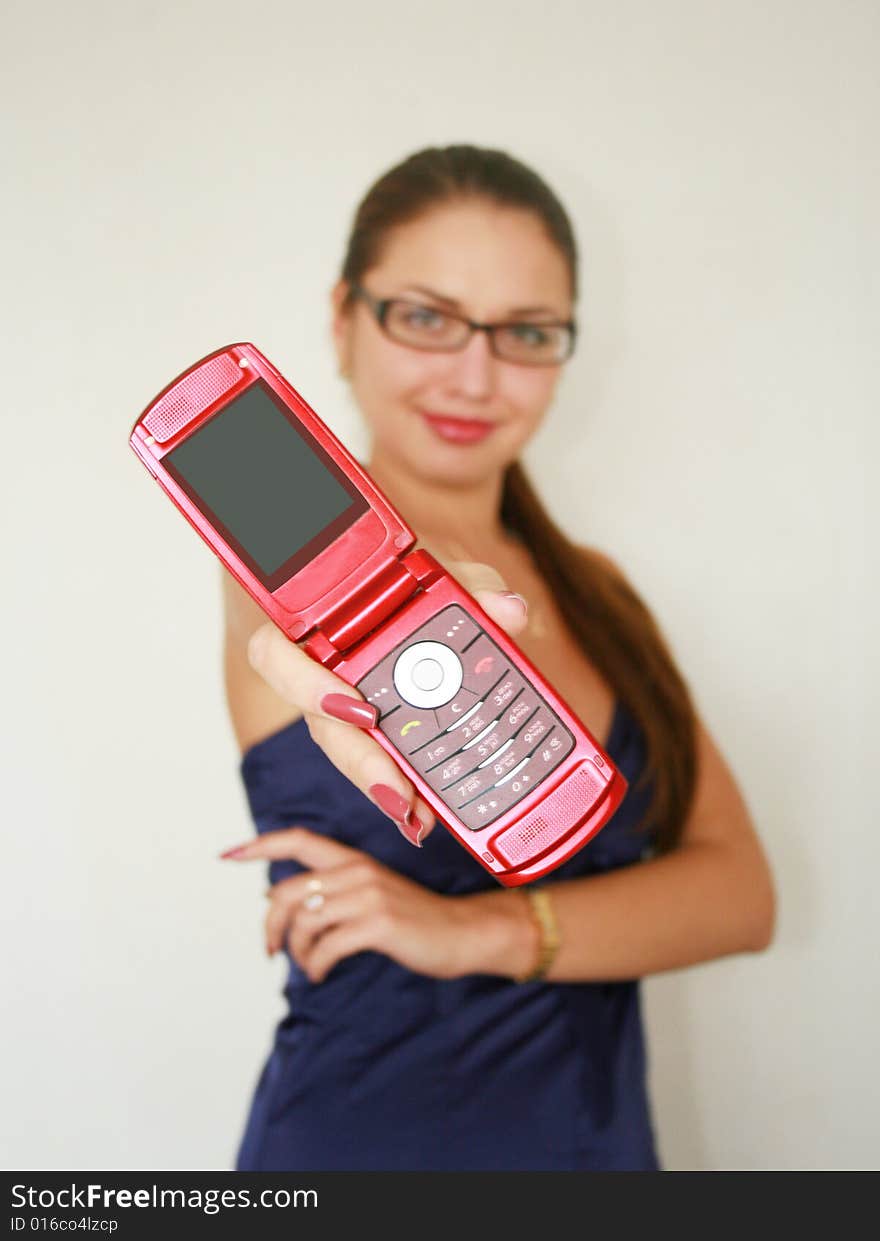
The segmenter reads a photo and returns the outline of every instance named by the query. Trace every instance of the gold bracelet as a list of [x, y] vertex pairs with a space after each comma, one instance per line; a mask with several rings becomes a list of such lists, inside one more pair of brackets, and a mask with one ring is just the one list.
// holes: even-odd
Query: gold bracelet
[[529, 887], [525, 893], [530, 903], [530, 912], [540, 931], [541, 937], [537, 959], [533, 968], [528, 972], [515, 978], [517, 984], [537, 980], [545, 976], [556, 955], [561, 943], [558, 927], [548, 892], [542, 888]]

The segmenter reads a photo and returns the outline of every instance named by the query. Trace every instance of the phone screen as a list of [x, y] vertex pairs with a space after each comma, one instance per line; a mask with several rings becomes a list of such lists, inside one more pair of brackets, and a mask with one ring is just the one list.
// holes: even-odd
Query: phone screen
[[259, 379], [240, 396], [228, 404], [163, 459], [162, 464], [267, 588], [273, 591], [301, 569], [367, 511], [370, 506], [352, 482], [265, 382]]

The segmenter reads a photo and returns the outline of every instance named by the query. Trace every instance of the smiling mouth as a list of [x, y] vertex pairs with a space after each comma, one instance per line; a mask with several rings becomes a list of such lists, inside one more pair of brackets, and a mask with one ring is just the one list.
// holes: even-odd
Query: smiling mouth
[[487, 419], [469, 418], [440, 414], [427, 411], [419, 411], [423, 417], [432, 422], [446, 424], [462, 429], [475, 430], [489, 430], [498, 424]]
[[447, 444], [462, 446], [478, 444], [488, 438], [498, 424], [483, 419], [464, 419], [423, 413], [422, 416], [432, 435]]

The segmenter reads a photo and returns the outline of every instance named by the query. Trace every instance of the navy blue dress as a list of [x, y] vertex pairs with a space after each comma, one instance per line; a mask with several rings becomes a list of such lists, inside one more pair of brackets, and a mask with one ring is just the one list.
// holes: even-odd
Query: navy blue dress
[[[447, 981], [414, 973], [380, 953], [363, 952], [341, 960], [319, 984], [312, 984], [292, 959], [285, 990], [289, 1011], [276, 1028], [273, 1048], [259, 1078], [236, 1164], [239, 1171], [360, 1170], [652, 1170], [658, 1167], [645, 1081], [646, 1067], [638, 983], [518, 983], [481, 973]], [[355, 846], [435, 892], [454, 895], [498, 888], [497, 882], [439, 824], [418, 851], [402, 838], [391, 821], [342, 775], [312, 739], [302, 718], [247, 750], [240, 769], [259, 833], [299, 824]], [[618, 702], [607, 749], [631, 784], [614, 820], [592, 842], [547, 878], [546, 884], [639, 862], [646, 844], [638, 826], [650, 797], [650, 784], [637, 792], [632, 788], [645, 763], [644, 737], [630, 713]], [[272, 882], [304, 870], [298, 862], [270, 863]]]

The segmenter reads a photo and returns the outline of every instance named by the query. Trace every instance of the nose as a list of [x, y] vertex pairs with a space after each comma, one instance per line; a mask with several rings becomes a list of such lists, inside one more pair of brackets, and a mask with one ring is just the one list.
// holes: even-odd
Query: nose
[[471, 338], [463, 349], [450, 355], [450, 387], [453, 392], [474, 401], [486, 400], [492, 395], [496, 371], [496, 360], [491, 352], [487, 333], [479, 330], [474, 332]]

